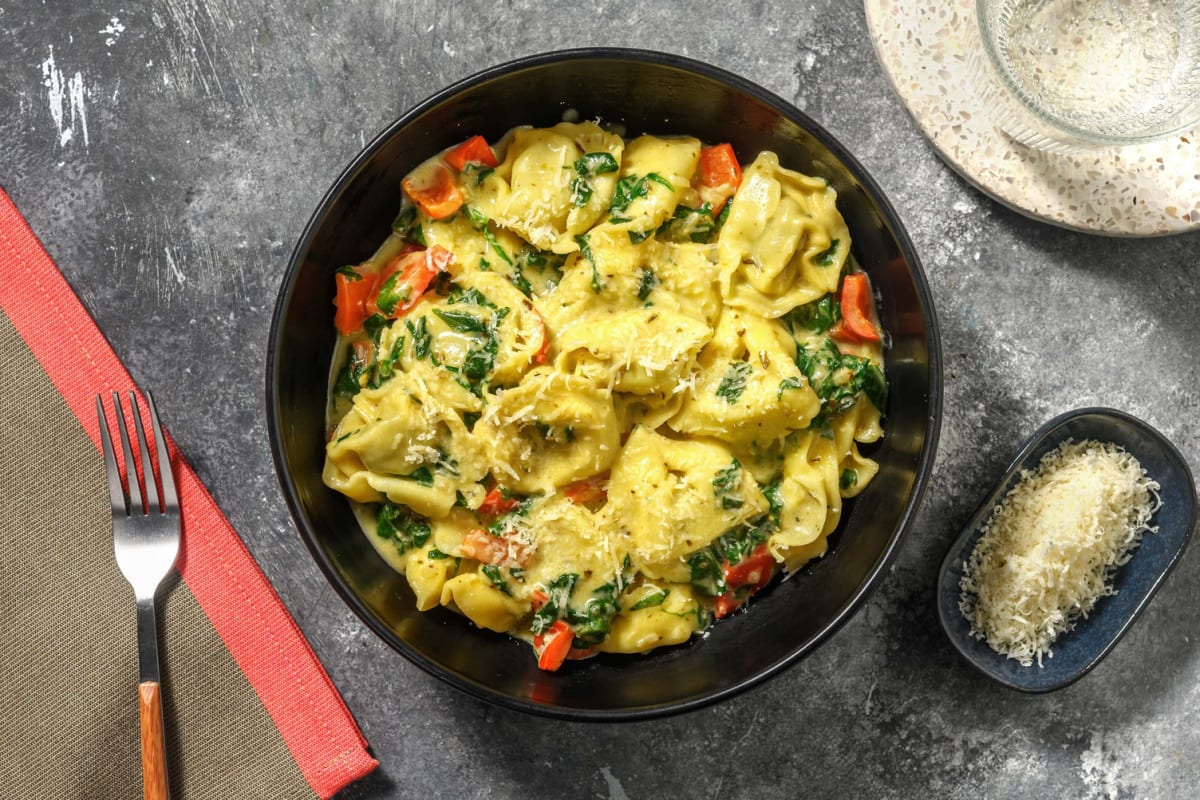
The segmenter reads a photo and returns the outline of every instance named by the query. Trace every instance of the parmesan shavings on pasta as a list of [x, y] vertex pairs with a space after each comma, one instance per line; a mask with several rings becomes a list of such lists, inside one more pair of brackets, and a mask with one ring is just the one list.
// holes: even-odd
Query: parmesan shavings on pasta
[[1044, 456], [1035, 471], [1023, 470], [1017, 483], [994, 509], [974, 550], [964, 565], [959, 604], [975, 638], [986, 641], [994, 650], [1027, 666], [1053, 654], [1050, 646], [1060, 634], [1073, 628], [1076, 620], [1087, 617], [1100, 597], [1116, 593], [1110, 581], [1117, 568], [1130, 560], [1145, 531], [1156, 531], [1148, 523], [1159, 506], [1158, 484], [1147, 476], [1136, 458], [1116, 445], [1089, 440], [1075, 442], [1068, 440]]

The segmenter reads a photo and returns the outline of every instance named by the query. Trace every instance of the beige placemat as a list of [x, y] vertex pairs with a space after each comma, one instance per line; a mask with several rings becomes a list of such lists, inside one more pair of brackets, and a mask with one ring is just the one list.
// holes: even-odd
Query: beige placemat
[[866, 17], [875, 51], [892, 86], [924, 134], [947, 163], [980, 190], [1009, 207], [1034, 218], [1076, 230], [1122, 236], [1158, 236], [1200, 229], [1200, 130], [1143, 145], [1099, 149], [1082, 154], [1063, 155], [1033, 150], [1010, 139], [996, 127], [971, 82], [967, 53], [974, 44], [974, 0], [865, 0]]
[[[6, 316], [0, 312], [0, 572], [0, 695], [8, 705], [0, 716], [0, 797], [27, 800], [38, 798], [133, 798], [141, 796], [135, 617], [132, 592], [116, 567], [102, 457]], [[301, 798], [314, 796], [266, 711], [186, 586], [176, 578], [160, 597], [160, 640], [171, 791], [174, 798]]]

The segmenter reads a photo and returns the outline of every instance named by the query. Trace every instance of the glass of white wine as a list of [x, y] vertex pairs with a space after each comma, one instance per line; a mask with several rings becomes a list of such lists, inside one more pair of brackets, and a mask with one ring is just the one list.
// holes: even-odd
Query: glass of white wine
[[1140, 143], [1182, 132], [1200, 124], [1200, 0], [977, 0], [976, 11], [981, 46], [975, 66], [998, 125], [1015, 139], [1035, 148], [1063, 152]]

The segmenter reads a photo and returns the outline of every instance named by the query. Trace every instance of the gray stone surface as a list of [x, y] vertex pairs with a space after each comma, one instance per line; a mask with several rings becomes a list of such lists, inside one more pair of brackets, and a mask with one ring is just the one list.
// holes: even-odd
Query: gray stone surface
[[[1200, 333], [1194, 324], [1200, 283], [1200, 236], [1134, 241], [1084, 236], [1030, 221], [977, 193], [937, 159], [890, 90], [874, 59], [860, 6], [846, 0], [735, 4], [598, 1], [573, 5], [527, 2], [332, 2], [328, 0], [128, 0], [115, 4], [0, 0], [0, 179], [140, 384], [152, 388], [176, 439], [284, 600], [343, 693], [381, 762], [379, 772], [343, 793], [345, 798], [470, 797], [692, 798], [791, 797], [1192, 797], [1200, 779], [1200, 658], [1193, 634], [1200, 620], [1200, 554], [1189, 552], [1136, 628], [1090, 676], [1053, 696], [1026, 697], [990, 684], [959, 661], [940, 632], [932, 606], [935, 571], [945, 547], [1028, 433], [1058, 412], [1093, 403], [1126, 409], [1156, 424], [1200, 469]], [[362, 145], [413, 103], [449, 82], [519, 55], [583, 45], [624, 45], [680, 53], [730, 69], [798, 104], [839, 137], [878, 179], [905, 221], [927, 268], [942, 326], [946, 368], [945, 421], [932, 487], [900, 559], [864, 611], [813, 656], [755, 691], [687, 716], [627, 725], [573, 725], [490, 708], [427, 676], [378, 641], [333, 594], [306, 553], [281, 500], [268, 449], [263, 410], [264, 355], [270, 312], [290, 250], [321, 194]]]

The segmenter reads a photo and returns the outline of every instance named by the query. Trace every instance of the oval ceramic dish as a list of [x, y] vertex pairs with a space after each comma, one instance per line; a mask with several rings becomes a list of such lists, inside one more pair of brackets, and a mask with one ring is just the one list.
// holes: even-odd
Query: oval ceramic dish
[[[1063, 414], [1041, 427], [1026, 442], [1001, 480], [987, 497], [949, 549], [941, 566], [938, 587], [938, 612], [941, 624], [955, 648], [970, 664], [989, 677], [1015, 690], [1041, 694], [1065, 687], [1090, 671], [1116, 644], [1147, 605], [1183, 553], [1195, 527], [1197, 511], [1196, 488], [1189, 467], [1177, 448], [1147, 423], [1125, 413], [1106, 408], [1085, 408]], [[1161, 507], [1150, 521], [1159, 531], [1145, 534], [1131, 560], [1116, 571], [1113, 581], [1117, 594], [1100, 598], [1087, 619], [1078, 620], [1074, 629], [1064, 633], [1052, 644], [1053, 656], [1028, 667], [993, 650], [986, 642], [971, 637], [969, 623], [959, 609], [960, 585], [964, 562], [972, 552], [993, 509], [1020, 480], [1020, 470], [1033, 470], [1044, 455], [1069, 438], [1077, 441], [1089, 439], [1116, 444], [1135, 456], [1149, 476], [1160, 484]]]

